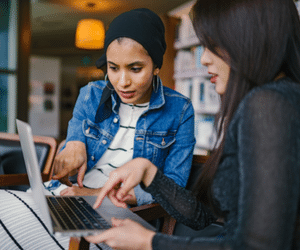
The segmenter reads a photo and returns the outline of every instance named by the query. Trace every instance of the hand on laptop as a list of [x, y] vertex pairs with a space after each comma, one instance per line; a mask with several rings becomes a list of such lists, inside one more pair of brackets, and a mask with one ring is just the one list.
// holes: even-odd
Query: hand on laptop
[[155, 232], [147, 229], [142, 226], [136, 222], [128, 219], [123, 220], [119, 219], [112, 218], [113, 228], [109, 229], [98, 235], [85, 237], [86, 240], [90, 242], [95, 243], [103, 242], [115, 249], [127, 249], [134, 250], [143, 249], [145, 250], [152, 249], [152, 240], [155, 234]]
[[94, 189], [83, 187], [82, 188], [77, 186], [78, 185], [72, 185], [74, 186], [63, 189], [60, 193], [61, 196], [97, 196], [100, 192], [101, 188]]
[[54, 180], [58, 180], [65, 185], [72, 186], [70, 179], [69, 181], [69, 177], [77, 173], [78, 173], [77, 182], [80, 188], [84, 186], [82, 182], [87, 168], [87, 163], [86, 148], [84, 143], [79, 141], [69, 141], [64, 149], [55, 157], [53, 165], [53, 172], [54, 176], [52, 177]]
[[114, 205], [125, 208], [127, 207], [126, 203], [133, 198], [131, 192], [131, 190], [141, 182], [146, 186], [146, 187], [150, 185], [157, 171], [157, 167], [151, 163], [148, 159], [142, 158], [135, 158], [110, 173], [109, 178], [101, 190], [95, 203], [93, 208], [98, 208], [101, 204], [105, 196], [107, 195]]

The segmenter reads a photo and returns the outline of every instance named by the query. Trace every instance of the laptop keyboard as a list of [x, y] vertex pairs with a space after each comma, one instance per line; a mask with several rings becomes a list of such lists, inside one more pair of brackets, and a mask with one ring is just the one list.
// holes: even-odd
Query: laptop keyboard
[[94, 229], [107, 229], [111, 227], [83, 198], [77, 197], [60, 197], [48, 196], [47, 199], [48, 204], [51, 210], [55, 215], [55, 216], [64, 230], [89, 229], [93, 230]]

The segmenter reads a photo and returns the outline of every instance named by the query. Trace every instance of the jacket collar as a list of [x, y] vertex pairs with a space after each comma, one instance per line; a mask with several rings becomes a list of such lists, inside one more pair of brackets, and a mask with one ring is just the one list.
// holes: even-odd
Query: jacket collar
[[149, 109], [149, 110], [156, 109], [157, 109], [161, 107], [165, 104], [164, 90], [162, 82], [160, 78], [158, 77], [157, 87], [155, 91], [153, 88], [150, 100]]
[[[119, 97], [113, 89], [112, 85], [108, 80], [107, 84], [103, 90], [103, 91], [98, 108], [96, 112], [95, 119], [96, 123], [101, 122], [110, 117], [110, 116], [112, 112], [117, 113], [120, 105], [120, 99]], [[162, 83], [160, 78], [157, 79], [159, 79], [157, 89], [152, 91], [151, 97], [150, 99], [149, 110], [156, 109], [160, 108], [161, 107], [165, 104], [164, 91]]]

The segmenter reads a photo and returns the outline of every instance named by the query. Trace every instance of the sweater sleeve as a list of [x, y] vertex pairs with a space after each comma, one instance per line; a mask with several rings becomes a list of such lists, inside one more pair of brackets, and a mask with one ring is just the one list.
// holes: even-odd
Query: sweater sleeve
[[[144, 190], [152, 194], [156, 201], [171, 215], [177, 220], [182, 223], [196, 230], [202, 229], [212, 223], [215, 219], [210, 211], [196, 199], [192, 192], [182, 187], [175, 183], [175, 181], [167, 177], [159, 170], [158, 170], [154, 179], [151, 184]], [[188, 206], [185, 205], [188, 204]]]

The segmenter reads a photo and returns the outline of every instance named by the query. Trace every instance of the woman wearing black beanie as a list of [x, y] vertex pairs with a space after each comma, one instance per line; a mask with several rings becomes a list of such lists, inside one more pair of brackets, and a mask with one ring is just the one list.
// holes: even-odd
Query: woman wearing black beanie
[[[66, 144], [54, 161], [54, 174], [53, 178], [70, 186], [61, 191], [61, 195], [70, 195], [97, 194], [108, 178], [110, 172], [120, 166], [134, 158], [141, 157], [148, 159], [160, 168], [169, 177], [181, 186], [185, 186], [189, 176], [195, 141], [194, 134], [194, 111], [190, 100], [171, 89], [163, 86], [158, 74], [162, 65], [166, 46], [164, 34], [165, 30], [162, 22], [158, 15], [148, 9], [141, 8], [129, 11], [120, 15], [113, 20], [106, 33], [104, 52], [103, 56], [97, 61], [97, 67], [107, 66], [107, 74], [104, 81], [91, 82], [81, 90], [73, 112], [73, 117], [69, 123]], [[140, 205], [153, 202], [152, 196], [138, 187], [131, 191], [132, 199], [128, 200], [129, 205]], [[71, 171], [79, 169], [77, 178], [79, 187], [71, 184], [67, 177]], [[52, 181], [50, 186], [57, 186], [57, 181]]]

